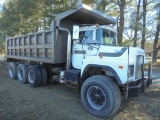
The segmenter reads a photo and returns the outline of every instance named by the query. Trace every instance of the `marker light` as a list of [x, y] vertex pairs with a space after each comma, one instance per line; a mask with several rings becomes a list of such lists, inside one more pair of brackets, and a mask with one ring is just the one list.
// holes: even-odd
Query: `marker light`
[[123, 66], [119, 66], [120, 69], [123, 69]]
[[99, 56], [102, 60], [103, 54], [100, 54], [101, 55]]

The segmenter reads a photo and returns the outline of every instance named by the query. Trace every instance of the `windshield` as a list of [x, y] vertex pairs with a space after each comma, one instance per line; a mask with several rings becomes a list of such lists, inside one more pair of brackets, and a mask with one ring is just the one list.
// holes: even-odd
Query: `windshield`
[[93, 40], [93, 31], [91, 30], [87, 30], [85, 31], [80, 31], [79, 35], [80, 41], [80, 43], [84, 44], [88, 41], [86, 40]]
[[116, 37], [116, 33], [113, 32], [106, 29], [104, 29], [100, 28], [96, 30], [96, 40], [100, 41], [99, 42], [99, 44], [106, 45], [113, 45], [113, 46], [117, 45]]

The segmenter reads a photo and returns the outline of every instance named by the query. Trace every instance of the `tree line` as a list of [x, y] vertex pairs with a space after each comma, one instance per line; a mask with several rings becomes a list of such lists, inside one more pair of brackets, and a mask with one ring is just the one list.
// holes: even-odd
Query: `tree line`
[[[117, 33], [117, 39], [120, 46], [131, 46], [135, 47], [141, 44], [141, 48], [148, 51], [153, 51], [153, 57], [155, 62], [156, 60], [158, 51], [160, 50], [160, 39], [159, 35], [160, 27], [160, 5], [159, 0], [82, 0], [82, 2], [92, 7], [102, 11], [116, 18], [117, 20], [117, 27], [116, 25]], [[50, 25], [52, 19], [54, 19], [55, 15], [62, 12], [73, 8], [78, 1], [79, 0], [6, 0], [4, 4], [0, 8], [0, 42], [1, 48], [6, 35], [9, 36], [19, 35], [37, 31], [41, 29], [48, 29]], [[148, 50], [148, 45], [153, 46]]]

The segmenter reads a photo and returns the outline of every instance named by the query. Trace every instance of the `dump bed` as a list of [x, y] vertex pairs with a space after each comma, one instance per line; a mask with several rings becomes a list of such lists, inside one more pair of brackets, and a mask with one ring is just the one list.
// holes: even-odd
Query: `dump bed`
[[54, 45], [52, 41], [54, 36], [54, 32], [50, 30], [42, 32], [39, 32], [35, 33], [22, 36], [21, 36], [10, 38], [7, 39], [7, 58], [22, 59], [22, 60], [33, 61], [45, 62], [49, 63], [53, 62], [53, 47]]
[[60, 27], [67, 28], [72, 34], [72, 28], [74, 24], [78, 25], [87, 24], [105, 24], [105, 25], [109, 24], [113, 24], [117, 21], [116, 20], [109, 16], [95, 9], [93, 9], [86, 5], [79, 3], [81, 4], [77, 4], [76, 8], [62, 13], [58, 14], [52, 22], [50, 29], [46, 31], [34, 33], [26, 35], [9, 38], [6, 39], [6, 49], [7, 53], [6, 58], [7, 61], [18, 60], [25, 60], [29, 62], [31, 61], [38, 62], [50, 63], [54, 64], [61, 63], [66, 63], [67, 49], [67, 34], [65, 31], [61, 31], [56, 28]]

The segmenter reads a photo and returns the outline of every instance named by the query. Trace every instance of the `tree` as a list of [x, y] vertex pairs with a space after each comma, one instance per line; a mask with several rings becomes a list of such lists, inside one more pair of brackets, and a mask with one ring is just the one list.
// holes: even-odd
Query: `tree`
[[[160, 40], [159, 36], [160, 28], [160, 9], [158, 9], [158, 14], [157, 23], [157, 27], [154, 41], [153, 48], [153, 62], [156, 62], [157, 60], [157, 54], [160, 49], [160, 44], [158, 45], [159, 40]], [[158, 4], [157, 4], [156, 8], [159, 7], [160, 7], [160, 3]]]
[[1, 30], [0, 33], [0, 54], [3, 54], [5, 51], [5, 37], [2, 32]]
[[143, 30], [142, 28], [143, 32], [142, 30], [142, 35], [141, 48], [144, 49], [145, 49], [146, 33], [146, 10], [147, 4], [147, 0], [143, 0]]
[[140, 15], [139, 17], [140, 12], [139, 9], [140, 11], [140, 6], [141, 0], [138, 0], [137, 8], [136, 13], [136, 18], [134, 28], [134, 36], [133, 40], [134, 44], [133, 42], [133, 47], [136, 47], [137, 45], [137, 37], [138, 27], [140, 19]]
[[0, 25], [0, 29], [2, 29], [4, 34], [11, 36], [22, 34], [26, 34], [31, 32], [38, 31], [39, 28], [46, 29], [48, 29], [52, 20], [53, 20], [55, 15], [66, 10], [71, 9], [71, 5], [75, 4], [76, 3], [70, 0], [7, 0], [5, 4], [3, 6], [1, 12]]
[[[71, 5], [73, 7], [78, 0], [7, 0], [0, 12], [1, 15], [0, 20], [0, 29], [4, 35], [14, 36], [15, 35], [24, 34], [32, 32], [37, 31], [41, 28], [42, 29], [48, 29], [52, 20], [54, 19], [55, 15], [61, 12], [71, 9]], [[151, 33], [154, 29], [150, 32], [147, 28], [147, 26], [153, 23], [147, 24], [148, 20], [147, 16], [149, 12], [148, 11], [148, 7], [149, 3], [153, 3], [153, 0], [99, 0], [82, 0], [82, 2], [109, 14], [109, 15], [117, 17], [117, 27], [118, 37], [117, 35], [119, 45], [122, 45], [124, 43], [131, 46], [138, 46], [136, 45], [140, 43], [138, 40], [142, 40], [142, 47], [143, 49], [143, 44], [145, 44], [145, 40], [147, 40], [147, 36], [148, 37], [152, 38], [153, 32], [151, 35]], [[145, 2], [142, 7], [142, 1]], [[144, 19], [142, 21], [142, 15]], [[125, 41], [123, 40], [125, 37]], [[154, 25], [151, 26], [154, 27]], [[130, 14], [132, 15], [127, 15]], [[130, 23], [127, 22], [129, 21]]]
[[[1, 15], [2, 17], [0, 19], [0, 29], [3, 30], [3, 33], [8, 35], [11, 36], [19, 34], [25, 34], [33, 31], [32, 26], [37, 26], [41, 23], [34, 22], [39, 20], [36, 19], [39, 19], [39, 12], [37, 4], [39, 4], [33, 0], [8, 0], [3, 6], [2, 10], [1, 11]], [[32, 21], [29, 20], [33, 19], [32, 20]]]
[[133, 1], [131, 0], [108, 0], [108, 2], [106, 8], [106, 12], [113, 16], [113, 15], [117, 17], [117, 34], [118, 32], [117, 36], [118, 44], [121, 46], [123, 43], [123, 36], [125, 24], [124, 25], [125, 21], [125, 14], [129, 11], [131, 11], [127, 9], [129, 8], [133, 5]]
[[120, 14], [118, 20], [117, 18], [118, 22], [117, 27], [118, 34], [117, 38], [118, 40], [118, 44], [121, 45], [122, 43], [123, 36], [124, 24], [124, 14], [125, 12], [124, 11], [126, 3], [126, 0], [118, 0], [118, 5], [120, 9]]

